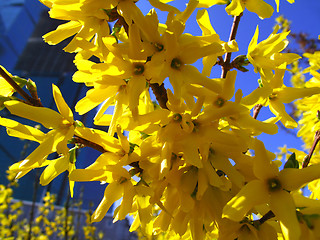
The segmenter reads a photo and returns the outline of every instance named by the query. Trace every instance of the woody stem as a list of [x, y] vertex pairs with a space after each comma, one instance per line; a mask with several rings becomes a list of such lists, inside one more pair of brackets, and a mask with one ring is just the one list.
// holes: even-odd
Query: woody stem
[[260, 104], [258, 104], [254, 106], [253, 111], [253, 118], [256, 119], [257, 119], [257, 117], [262, 107], [262, 105]]
[[158, 83], [151, 83], [150, 86], [161, 108], [166, 109], [168, 109], [166, 105], [167, 101], [168, 101], [167, 92], [165, 88], [163, 82], [160, 86]]
[[317, 130], [315, 134], [315, 138], [312, 146], [308, 154], [304, 159], [302, 166], [302, 168], [303, 168], [307, 167], [309, 163], [315, 149], [320, 139], [320, 130]]
[[0, 67], [0, 74], [15, 90], [30, 104], [34, 106], [41, 106], [41, 103], [37, 100], [39, 99], [35, 99], [28, 95], [13, 79]]
[[[225, 78], [227, 74], [227, 73], [231, 68], [231, 57], [232, 53], [231, 52], [227, 52], [224, 59], [224, 63], [222, 65], [222, 71], [221, 78]], [[241, 16], [242, 18], [243, 13], [242, 12], [239, 16], [235, 16], [233, 22], [232, 27], [230, 32], [229, 41], [231, 41], [235, 39], [237, 32], [240, 20]]]

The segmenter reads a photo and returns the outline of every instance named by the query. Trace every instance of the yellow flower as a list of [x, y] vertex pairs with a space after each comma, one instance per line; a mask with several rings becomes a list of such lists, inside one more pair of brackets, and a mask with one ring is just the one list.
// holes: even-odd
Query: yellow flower
[[290, 128], [294, 128], [298, 126], [295, 120], [286, 112], [284, 104], [286, 103], [290, 103], [299, 98], [307, 97], [316, 94], [320, 94], [320, 88], [318, 87], [301, 88], [287, 87], [283, 84], [283, 79], [285, 71], [284, 69], [276, 69], [273, 77], [268, 81], [261, 80], [260, 87], [255, 90], [250, 94], [242, 99], [241, 103], [246, 106], [250, 109], [257, 104], [261, 104], [264, 106], [268, 106], [273, 114], [275, 114], [276, 118], [282, 122], [285, 127]]
[[[209, 43], [214, 41], [220, 43], [223, 48], [224, 52], [234, 52], [238, 51], [238, 46], [235, 40], [233, 40], [229, 42], [225, 42], [221, 41], [219, 36], [215, 31], [211, 24], [209, 15], [207, 11], [208, 10], [203, 9], [198, 11], [197, 14], [196, 19], [197, 17], [197, 22], [202, 31], [202, 35], [201, 39], [206, 42]], [[217, 60], [217, 54], [213, 54], [211, 55], [205, 56], [202, 61], [203, 64], [203, 68], [202, 73], [206, 76], [210, 76], [211, 71]]]
[[[95, 64], [92, 62], [84, 60], [78, 61], [77, 64], [79, 71], [74, 74], [73, 79], [76, 82], [85, 82], [86, 84], [95, 87], [88, 91], [85, 97], [78, 102], [75, 108], [79, 114], [84, 114], [101, 103], [104, 102], [101, 108], [95, 119], [97, 125], [101, 116], [110, 105], [114, 105], [115, 107], [109, 130], [110, 134], [113, 134], [119, 117], [121, 117], [128, 106], [133, 117], [137, 116], [139, 112], [139, 102], [141, 98], [150, 99], [148, 88], [147, 76], [148, 66], [145, 64], [148, 56], [144, 51], [141, 42], [140, 33], [137, 24], [131, 24], [129, 29], [130, 37], [127, 43], [117, 44], [115, 40], [106, 42], [106, 46], [112, 50], [108, 55], [107, 59], [102, 63]], [[111, 39], [105, 39], [106, 41]]]
[[49, 11], [50, 17], [63, 20], [68, 20], [69, 22], [59, 25], [57, 29], [44, 35], [43, 37], [46, 42], [50, 44], [56, 44], [71, 36], [75, 35], [72, 41], [65, 47], [65, 51], [71, 52], [78, 51], [82, 48], [76, 45], [80, 44], [79, 39], [83, 39], [90, 41], [95, 36], [97, 40], [97, 44], [103, 47], [101, 43], [101, 38], [110, 34], [109, 26], [107, 21], [109, 18], [104, 9], [106, 10], [114, 7], [110, 1], [106, 1], [102, 2], [89, 0], [74, 0], [67, 3], [53, 0], [47, 0], [42, 2], [52, 9]]
[[[40, 177], [40, 184], [42, 185], [46, 185], [48, 184], [55, 178], [63, 172], [67, 170], [70, 174], [75, 168], [75, 154], [76, 148], [70, 150], [68, 154], [62, 156], [57, 159], [51, 160], [47, 160], [44, 165], [38, 166], [41, 167], [47, 165], [47, 166], [42, 173]], [[69, 180], [69, 182], [70, 196], [73, 197], [73, 195], [74, 181]]]
[[[12, 95], [15, 91], [13, 87], [1, 76], [0, 77], [0, 87], [1, 85], [0, 92], [0, 96], [9, 97], [7, 96], [12, 96]], [[1, 68], [11, 77], [13, 76], [8, 72], [6, 70], [3, 66], [0, 65], [0, 69]]]
[[[183, 92], [184, 87], [187, 85], [196, 84], [202, 86], [214, 92], [218, 92], [221, 91], [221, 87], [218, 81], [208, 78], [203, 75], [194, 67], [191, 64], [195, 62], [199, 59], [206, 56], [211, 55], [219, 56], [224, 54], [224, 51], [220, 43], [216, 42], [205, 45], [200, 44], [197, 39], [193, 39], [193, 43], [182, 35], [180, 40], [178, 35], [172, 32], [167, 31], [164, 35], [164, 51], [157, 54], [152, 57], [151, 61], [146, 64], [150, 67], [151, 77], [151, 83], [162, 83], [166, 77], [169, 77], [170, 82], [172, 85], [174, 90], [174, 94], [179, 98]], [[183, 98], [188, 98], [184, 94]]]
[[[3, 78], [0, 74], [0, 109], [1, 111], [4, 107], [4, 104], [3, 104], [5, 101], [14, 99], [15, 98], [11, 96], [17, 91], [5, 80], [7, 79]], [[19, 87], [23, 87], [27, 82], [27, 80], [21, 78], [16, 76], [12, 76], [4, 67], [0, 65], [0, 67], [10, 78], [11, 76], [12, 81], [14, 81]]]
[[309, 63], [310, 67], [306, 68], [303, 72], [309, 72], [313, 70], [314, 71], [316, 71], [320, 69], [320, 51], [316, 51], [313, 53], [304, 53], [303, 56], [307, 58], [308, 58]]
[[219, 239], [240, 239], [255, 240], [278, 239], [277, 237], [277, 233], [273, 227], [267, 223], [262, 223], [264, 224], [257, 226], [259, 227], [254, 226], [252, 221], [247, 220], [247, 221], [240, 222], [240, 223], [232, 221], [229, 219], [224, 218], [219, 226]]
[[[46, 42], [50, 44], [57, 44], [63, 40], [74, 35], [72, 41], [63, 49], [68, 52], [78, 52], [82, 50], [89, 50], [88, 47], [91, 48], [92, 54], [99, 56], [105, 56], [108, 50], [103, 43], [102, 38], [110, 36], [109, 22], [119, 20], [119, 16], [122, 16], [128, 24], [135, 22], [142, 30], [144, 26], [144, 17], [139, 8], [135, 5], [135, 1], [131, 0], [127, 0], [123, 1], [119, 0], [108, 0], [104, 1], [88, 0], [73, 0], [68, 2], [64, 2], [52, 0], [43, 0], [42, 2], [52, 9], [49, 12], [51, 18], [54, 18], [64, 20], [68, 20], [69, 22], [59, 25], [57, 29], [46, 34], [43, 37]], [[88, 56], [88, 52], [84, 54]], [[90, 55], [85, 58], [88, 58], [92, 55]]]
[[[67, 154], [69, 150], [67, 146], [68, 140], [72, 138], [74, 133], [74, 124], [73, 115], [71, 111], [65, 102], [58, 87], [52, 84], [53, 90], [53, 94], [59, 113], [47, 108], [41, 107], [37, 107], [31, 106], [19, 101], [14, 100], [5, 102], [5, 105], [10, 112], [15, 115], [40, 123], [47, 128], [52, 130], [45, 134], [45, 135], [40, 142], [40, 144], [27, 158], [20, 163], [19, 168], [23, 169], [24, 168], [32, 165], [37, 162], [41, 164], [49, 154], [56, 151], [60, 154]], [[21, 138], [26, 138], [25, 132], [22, 132]], [[20, 137], [18, 132], [16, 132], [16, 137]]]
[[228, 4], [228, 0], [199, 0], [199, 4], [198, 6], [199, 8], [202, 7], [208, 8], [214, 5], [219, 5]]
[[[279, 12], [279, 4], [280, 6], [279, 1], [281, 0], [275, 0], [277, 7], [277, 12]], [[291, 3], [291, 4], [295, 2], [295, 0], [287, 0], [287, 2]]]
[[211, 121], [215, 121], [223, 118], [223, 119], [228, 121], [229, 126], [241, 127], [241, 129], [248, 130], [249, 133], [255, 135], [259, 134], [263, 132], [270, 134], [275, 134], [277, 131], [277, 127], [273, 123], [263, 122], [257, 120], [251, 117], [249, 111], [242, 102], [242, 92], [238, 90], [235, 96], [235, 102], [229, 101], [234, 95], [234, 85], [237, 75], [237, 71], [229, 71], [226, 77], [222, 88], [222, 92], [213, 96], [209, 98], [213, 100], [212, 102], [204, 106], [203, 113], [202, 115], [198, 117], [198, 121], [200, 124]]
[[285, 239], [300, 239], [300, 228], [296, 213], [296, 207], [290, 192], [291, 191], [300, 189], [303, 185], [315, 179], [320, 178], [320, 164], [310, 166], [306, 168], [302, 169], [287, 168], [279, 172], [275, 163], [270, 160], [274, 158], [274, 155], [267, 152], [262, 142], [258, 140], [255, 140], [254, 148], [255, 152], [253, 170], [257, 179], [251, 181], [240, 190], [238, 194], [231, 199], [226, 205], [223, 210], [223, 217], [231, 219], [235, 221], [240, 221], [256, 206], [262, 204], [267, 203], [279, 222]]
[[273, 7], [262, 0], [232, 0], [230, 4], [226, 7], [226, 12], [230, 15], [238, 16], [244, 11], [245, 7], [248, 11], [256, 13], [262, 19], [271, 17], [273, 13]]
[[257, 26], [255, 33], [248, 47], [247, 57], [251, 64], [255, 67], [255, 71], [260, 73], [262, 79], [270, 79], [272, 76], [272, 70], [279, 69], [286, 69], [287, 64], [290, 64], [300, 58], [300, 56], [296, 54], [292, 53], [279, 53], [285, 49], [289, 42], [286, 38], [290, 32], [284, 32], [276, 34], [279, 28], [280, 27], [276, 27], [274, 31], [269, 35], [269, 37], [258, 44], [259, 27]]

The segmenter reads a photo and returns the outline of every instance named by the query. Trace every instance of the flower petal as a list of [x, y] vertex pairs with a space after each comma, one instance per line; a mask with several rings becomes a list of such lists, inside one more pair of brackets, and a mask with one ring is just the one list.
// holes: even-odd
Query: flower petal
[[297, 127], [298, 125], [296, 121], [286, 112], [284, 104], [283, 104], [277, 99], [271, 99], [269, 103], [269, 107], [272, 113], [274, 113], [277, 117], [281, 117], [280, 120], [282, 123], [286, 128], [290, 128], [292, 129]]
[[69, 107], [66, 103], [59, 89], [56, 85], [52, 84], [53, 94], [54, 99], [57, 107], [61, 115], [71, 123], [73, 123], [73, 114]]
[[278, 98], [280, 102], [285, 103], [290, 103], [295, 100], [300, 98], [307, 97], [311, 96], [315, 94], [319, 94], [320, 92], [320, 88], [316, 87], [308, 88], [302, 88], [284, 87], [277, 95], [277, 100]]
[[245, 8], [245, 4], [240, 0], [232, 0], [230, 4], [226, 7], [226, 11], [229, 15], [238, 16], [243, 12]]
[[248, 10], [249, 11], [256, 13], [260, 18], [265, 19], [263, 18], [268, 18], [272, 16], [274, 10], [273, 7], [264, 1], [262, 0], [248, 0], [246, 1], [245, 2], [245, 6]]
[[262, 181], [258, 180], [253, 180], [243, 187], [238, 194], [234, 197], [227, 203], [223, 209], [223, 213], [222, 217], [230, 218], [235, 221], [241, 221], [248, 212], [252, 208], [257, 205], [268, 202], [269, 196], [268, 192], [265, 185]]
[[[216, 34], [216, 33], [211, 24], [210, 20], [209, 15], [206, 9], [202, 9], [197, 12], [197, 17], [196, 15], [197, 22], [202, 31], [202, 35], [209, 35]], [[209, 3], [209, 1], [212, 2], [212, 0], [207, 0]]]
[[264, 146], [263, 142], [260, 141], [256, 139], [255, 142], [254, 148], [255, 152], [254, 163], [253, 169], [254, 173], [259, 179], [264, 180], [275, 178], [278, 176], [278, 170], [277, 166], [273, 163], [270, 161], [275, 157], [274, 154], [270, 155], [268, 155], [267, 151]]
[[68, 169], [69, 163], [69, 155], [65, 155], [67, 156], [64, 156], [54, 160], [50, 160], [50, 163], [45, 169], [42, 173], [40, 177], [40, 184], [44, 186], [45, 185], [49, 184], [52, 180], [60, 174]]
[[0, 125], [1, 125], [7, 128], [7, 132], [9, 136], [11, 136], [29, 140], [39, 142], [39, 143], [43, 141], [45, 137], [45, 134], [41, 131], [36, 128], [25, 125], [10, 119], [2, 118], [0, 116]]
[[48, 108], [40, 107], [35, 107], [21, 102], [19, 101], [13, 100], [11, 101], [7, 101], [4, 103], [5, 105], [12, 114], [31, 120], [40, 123], [47, 128], [51, 129], [52, 128], [57, 128], [61, 126], [63, 119], [61, 115], [53, 110], [52, 110]]
[[287, 168], [282, 170], [279, 174], [279, 178], [283, 188], [289, 191], [297, 190], [301, 188], [304, 185], [316, 179], [320, 179], [320, 164], [315, 164], [302, 169]]
[[69, 175], [69, 179], [72, 181], [82, 182], [97, 181], [108, 181], [108, 182], [112, 180], [112, 173], [108, 171], [101, 169], [95, 170], [97, 169], [91, 170], [93, 169], [74, 169]]
[[97, 208], [94, 212], [91, 217], [91, 221], [93, 222], [97, 222], [101, 221], [106, 214], [109, 209], [113, 203], [122, 197], [123, 191], [123, 186], [120, 184], [116, 182], [111, 182], [106, 188], [104, 194], [104, 196]]
[[287, 192], [282, 190], [270, 193], [270, 207], [273, 212], [278, 220], [280, 221], [280, 225], [285, 239], [288, 240], [299, 240], [300, 238], [301, 232], [299, 224], [296, 213], [296, 207], [293, 200], [291, 195]]
[[48, 33], [43, 36], [44, 40], [49, 44], [54, 45], [59, 43], [65, 39], [77, 33], [81, 28], [82, 27], [80, 23], [76, 21], [70, 21], [70, 22], [63, 24], [59, 25], [57, 29]]

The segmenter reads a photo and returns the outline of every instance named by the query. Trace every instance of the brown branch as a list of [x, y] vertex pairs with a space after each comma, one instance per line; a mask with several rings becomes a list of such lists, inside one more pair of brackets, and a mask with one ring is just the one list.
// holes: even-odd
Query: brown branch
[[167, 92], [165, 88], [163, 82], [160, 86], [158, 83], [151, 83], [150, 86], [161, 108], [165, 109], [169, 109], [168, 108], [166, 105], [167, 101], [168, 101]]
[[307, 167], [309, 163], [313, 153], [320, 139], [320, 130], [317, 130], [315, 134], [315, 138], [312, 146], [308, 154], [304, 159], [302, 166], [302, 168], [303, 168]]
[[[221, 78], [225, 78], [227, 74], [227, 73], [232, 67], [230, 61], [231, 63], [231, 57], [232, 53], [231, 52], [227, 52], [229, 53], [226, 53], [224, 61], [222, 65], [222, 71]], [[242, 12], [239, 16], [235, 16], [234, 18], [232, 27], [230, 32], [229, 41], [231, 41], [235, 39], [237, 32], [240, 20], [241, 16], [242, 18], [243, 13]]]
[[258, 221], [260, 225], [267, 221], [268, 220], [276, 216], [275, 215], [271, 210], [269, 211], [263, 216], [258, 220], [256, 221]]
[[35, 99], [28, 95], [13, 79], [0, 67], [0, 74], [15, 90], [30, 104], [34, 106], [42, 106], [41, 101], [40, 103], [39, 99]]
[[257, 117], [262, 107], [262, 105], [260, 104], [258, 104], [254, 106], [253, 111], [253, 118], [256, 119], [257, 119]]
[[85, 139], [78, 136], [74, 136], [73, 139], [73, 143], [77, 144], [81, 144], [85, 146], [90, 147], [102, 153], [108, 152], [102, 147], [102, 146], [90, 141]]

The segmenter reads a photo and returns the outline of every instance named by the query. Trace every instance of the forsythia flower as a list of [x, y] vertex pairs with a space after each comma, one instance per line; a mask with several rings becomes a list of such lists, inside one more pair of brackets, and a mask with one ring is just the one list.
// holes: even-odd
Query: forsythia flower
[[320, 51], [317, 51], [312, 54], [310, 53], [304, 53], [303, 56], [307, 58], [308, 58], [309, 63], [310, 67], [307, 68], [303, 71], [305, 72], [316, 71], [320, 69]]
[[[67, 154], [69, 150], [67, 146], [67, 141], [73, 137], [75, 127], [74, 126], [73, 114], [65, 102], [58, 87], [52, 84], [53, 90], [53, 94], [59, 113], [47, 108], [41, 107], [36, 107], [28, 105], [19, 101], [14, 100], [5, 102], [5, 105], [10, 112], [15, 115], [40, 123], [45, 127], [52, 130], [42, 136], [41, 141], [38, 137], [39, 146], [24, 160], [19, 165], [19, 169], [21, 170], [34, 164], [37, 163], [41, 164], [49, 154], [56, 151], [60, 154]], [[15, 136], [19, 138], [19, 132], [15, 132]], [[22, 132], [22, 138], [25, 138], [25, 132]], [[37, 130], [35, 137], [39, 134]]]
[[[75, 134], [82, 138], [89, 139], [95, 143], [101, 136], [99, 130], [92, 134], [91, 130], [78, 125], [73, 119], [73, 114], [65, 102], [57, 86], [53, 85], [53, 94], [59, 113], [47, 108], [41, 107], [34, 107], [15, 100], [5, 102], [5, 105], [12, 114], [40, 123], [47, 128], [52, 130], [46, 133], [44, 133], [36, 128], [21, 124], [10, 119], [0, 118], [0, 125], [7, 127], [8, 135], [38, 142], [40, 145], [25, 159], [12, 165], [9, 170], [17, 173], [17, 179], [28, 173], [31, 169], [47, 166], [40, 178], [40, 183], [44, 185], [48, 184], [51, 180], [67, 169], [71, 173], [75, 167], [74, 149], [70, 150], [67, 146], [68, 142]], [[108, 136], [104, 136], [104, 140], [101, 145], [105, 149], [111, 151], [120, 151], [121, 149], [112, 138], [108, 140]], [[55, 160], [46, 160], [47, 156], [53, 152], [57, 152], [61, 157]], [[73, 192], [73, 182], [70, 180], [70, 185], [71, 195]]]
[[[319, 97], [316, 95], [308, 98], [299, 100], [295, 103], [297, 107], [297, 109], [303, 112], [302, 117], [299, 121], [300, 128], [297, 135], [302, 138], [306, 146], [307, 147], [311, 147], [313, 140], [315, 132], [319, 129], [320, 125], [319, 124], [319, 119], [320, 115], [319, 111], [320, 107]], [[319, 73], [315, 71], [311, 71], [311, 73], [315, 77], [311, 78], [307, 83], [306, 81], [305, 87], [310, 87], [319, 86], [320, 79], [320, 75]], [[308, 132], [309, 134], [306, 133]]]
[[251, 181], [240, 190], [240, 192], [227, 203], [223, 210], [223, 217], [229, 218], [235, 221], [241, 221], [244, 216], [254, 207], [264, 203], [268, 203], [270, 208], [280, 223], [285, 239], [300, 239], [301, 232], [296, 214], [296, 207], [291, 195], [288, 191], [296, 190], [300, 188], [305, 184], [320, 177], [320, 165], [318, 164], [302, 169], [287, 168], [279, 172], [277, 166], [271, 160], [274, 156], [268, 154], [262, 142], [256, 139], [254, 148], [255, 152], [255, 159], [253, 169], [254, 173], [257, 178], [256, 180]]
[[283, 32], [277, 34], [278, 26], [269, 36], [269, 37], [258, 44], [259, 27], [257, 26], [255, 33], [248, 47], [248, 52], [247, 57], [251, 64], [255, 67], [255, 71], [259, 73], [263, 79], [269, 80], [272, 76], [272, 70], [279, 69], [286, 69], [287, 65], [292, 63], [301, 57], [297, 54], [291, 53], [279, 53], [285, 49], [289, 42], [286, 38], [289, 32]]
[[[0, 77], [0, 83], [1, 87], [0, 92], [0, 96], [2, 96], [7, 97], [12, 95], [15, 91], [13, 87], [2, 77]], [[7, 74], [12, 77], [12, 75], [4, 69], [4, 67], [0, 65], [0, 69], [1, 68], [5, 71], [6, 71]]]
[[290, 103], [299, 98], [311, 96], [311, 95], [320, 93], [320, 88], [318, 87], [295, 88], [291, 87], [286, 87], [283, 83], [283, 79], [285, 70], [281, 69], [276, 69], [273, 77], [269, 82], [261, 80], [259, 87], [250, 94], [241, 100], [241, 103], [245, 105], [250, 109], [257, 104], [261, 104], [264, 106], [269, 106], [271, 112], [275, 114], [276, 118], [282, 122], [285, 127], [289, 128], [293, 128], [297, 127], [296, 121], [286, 112], [285, 108], [284, 103]]
[[[279, 12], [279, 8], [280, 2], [279, 4], [280, 0], [275, 0], [277, 7], [277, 12]], [[287, 0], [287, 2], [291, 3], [291, 4], [295, 2], [295, 0]]]
[[[14, 97], [12, 95], [17, 91], [5, 80], [7, 79], [3, 78], [0, 74], [0, 87], [1, 85], [0, 92], [0, 109], [1, 111], [4, 107], [4, 105], [3, 103], [8, 100], [14, 99]], [[1, 70], [5, 72], [18, 86], [23, 87], [27, 82], [27, 80], [20, 78], [16, 76], [12, 76], [4, 67], [0, 65]]]
[[263, 0], [232, 0], [231, 2], [226, 8], [227, 13], [231, 15], [238, 16], [243, 12], [245, 8], [249, 11], [256, 13], [262, 19], [271, 17], [273, 13], [273, 7], [267, 3]]
[[[40, 123], [47, 128], [53, 129], [46, 134], [35, 128], [21, 124], [13, 120], [1, 118], [0, 120], [0, 124], [6, 127], [9, 135], [13, 136], [38, 142], [40, 145], [24, 160], [14, 164], [10, 167], [10, 171], [17, 173], [17, 178], [22, 177], [32, 169], [47, 166], [40, 178], [40, 183], [44, 185], [48, 184], [51, 180], [67, 169], [70, 173], [74, 168], [74, 163], [70, 164], [69, 151], [67, 144], [68, 140], [73, 137], [75, 127], [74, 126], [73, 114], [65, 102], [58, 87], [52, 84], [53, 90], [53, 94], [59, 113], [47, 108], [39, 107], [34, 107], [18, 101], [6, 101], [5, 105], [11, 113]], [[64, 155], [62, 157], [56, 160], [46, 160], [46, 157], [53, 152]], [[71, 197], [73, 194], [73, 183], [70, 181], [70, 187]]]

